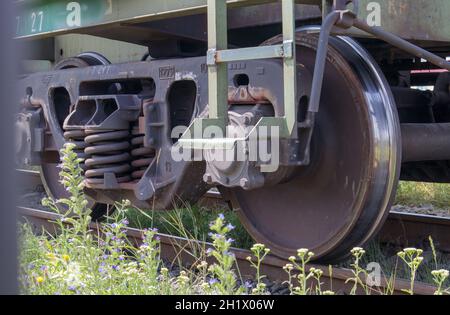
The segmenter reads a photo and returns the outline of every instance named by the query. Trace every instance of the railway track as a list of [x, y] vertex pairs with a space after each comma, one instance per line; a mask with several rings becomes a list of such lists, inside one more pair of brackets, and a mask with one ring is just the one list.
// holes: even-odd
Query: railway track
[[[416, 246], [420, 247], [428, 243], [428, 236], [432, 237], [436, 247], [440, 252], [450, 253], [450, 218], [440, 217], [429, 215], [416, 214], [396, 212], [391, 213], [382, 229], [377, 236], [382, 243], [392, 243], [401, 247]], [[33, 190], [40, 185], [42, 185], [41, 179], [37, 171], [18, 170], [19, 182], [21, 186], [28, 190]], [[203, 203], [209, 205], [220, 203], [222, 198], [218, 191], [212, 190], [205, 195]], [[224, 203], [219, 206], [225, 207], [228, 206]]]
[[[162, 259], [173, 263], [182, 261], [184, 266], [188, 266], [193, 264], [199, 259], [192, 254], [193, 247], [208, 249], [212, 244], [195, 241], [173, 236], [163, 234], [159, 234]], [[351, 291], [352, 284], [346, 281], [354, 275], [351, 270], [333, 267], [330, 274], [330, 267], [315, 265], [308, 266], [323, 270], [323, 288], [331, 288], [338, 294], [346, 294]], [[33, 226], [34, 231], [40, 231], [44, 230], [50, 233], [56, 233], [57, 226], [54, 222], [60, 218], [58, 214], [30, 208], [22, 207], [18, 207], [19, 215]], [[275, 281], [278, 285], [287, 280], [287, 275], [283, 268], [289, 261], [273, 256], [267, 256], [262, 265], [261, 270], [271, 281]], [[248, 250], [234, 249], [232, 251], [236, 258], [236, 263], [243, 279], [249, 278], [254, 276], [254, 271], [246, 258], [252, 254]], [[126, 234], [128, 239], [131, 244], [138, 246], [142, 244], [143, 240], [143, 231], [132, 228], [126, 228]], [[415, 288], [415, 294], [420, 295], [430, 295], [434, 293], [435, 289], [433, 286], [421, 283], [416, 283]], [[394, 294], [404, 294], [403, 290], [409, 289], [409, 282], [402, 280], [396, 280], [393, 289]], [[388, 285], [386, 281], [382, 280], [379, 287], [374, 287], [372, 293], [375, 294], [387, 291]], [[101, 235], [100, 223], [94, 223], [90, 225], [93, 233]]]

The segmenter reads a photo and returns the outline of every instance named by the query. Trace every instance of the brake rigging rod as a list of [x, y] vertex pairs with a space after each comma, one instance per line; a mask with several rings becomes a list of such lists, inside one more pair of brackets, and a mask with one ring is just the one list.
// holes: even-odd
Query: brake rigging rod
[[370, 26], [364, 21], [360, 19], [355, 18], [353, 22], [353, 26], [382, 40], [417, 57], [424, 59], [433, 64], [443, 69], [450, 71], [450, 63], [443, 58], [411, 43], [395, 35], [384, 30], [380, 27], [374, 26]]

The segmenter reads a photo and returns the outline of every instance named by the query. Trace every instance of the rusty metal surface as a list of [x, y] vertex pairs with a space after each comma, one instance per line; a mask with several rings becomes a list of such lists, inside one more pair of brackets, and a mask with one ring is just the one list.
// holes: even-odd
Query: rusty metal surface
[[413, 214], [394, 212], [392, 212], [388, 220], [378, 235], [377, 238], [384, 242], [398, 244], [404, 247], [411, 246], [415, 246], [419, 247], [424, 245], [428, 247], [429, 243], [428, 237], [430, 237], [434, 240], [435, 245], [440, 251], [450, 253], [450, 218], [445, 218], [428, 215]]
[[[183, 103], [188, 101], [186, 90], [180, 83], [187, 82], [193, 86], [192, 109], [194, 118], [204, 111], [207, 101], [207, 76], [204, 56], [186, 59], [155, 60], [148, 62], [86, 67], [75, 67], [70, 63], [81, 58], [73, 58], [59, 64], [64, 70], [29, 75], [21, 80], [22, 106], [35, 108], [42, 107], [44, 111], [49, 133], [53, 135], [54, 145], [51, 151], [55, 152], [62, 147], [66, 140], [63, 136], [61, 121], [64, 122], [68, 113], [58, 114], [56, 110], [55, 101], [58, 108], [71, 106], [87, 99], [95, 101], [106, 97], [110, 92], [109, 87], [119, 84], [125, 88], [132, 83], [143, 86], [142, 78], [146, 78], [146, 86], [152, 86], [152, 93], [143, 95], [148, 92], [141, 89], [126, 92], [142, 97], [142, 109], [144, 120], [144, 146], [160, 150], [158, 163], [154, 163], [145, 170], [142, 177], [126, 183], [120, 183], [112, 189], [104, 187], [90, 187], [86, 194], [94, 196], [99, 203], [111, 203], [123, 198], [131, 200], [135, 206], [145, 209], [162, 209], [173, 206], [173, 200], [194, 201], [203, 195], [206, 185], [201, 181], [204, 173], [204, 164], [187, 161], [174, 161], [171, 156], [171, 150], [174, 143], [170, 136], [170, 129], [179, 125], [171, 125], [172, 121], [170, 111], [177, 108], [181, 111], [188, 108]], [[282, 64], [273, 60], [264, 60], [233, 63], [229, 67], [228, 85], [233, 87], [235, 75], [246, 74], [250, 78], [252, 85], [266, 91], [265, 95], [273, 96], [272, 104], [276, 116], [283, 117], [283, 82], [277, 78], [282, 78]], [[56, 170], [45, 170], [44, 174], [49, 174], [48, 185], [57, 185], [57, 169], [58, 157], [56, 153], [54, 159], [45, 163], [48, 167]], [[65, 96], [61, 102], [54, 97], [56, 90], [62, 90]], [[30, 98], [25, 93], [32, 88], [32, 94]], [[191, 117], [189, 118], [183, 126], [189, 126]], [[116, 92], [107, 97], [114, 99]], [[263, 73], [258, 72], [261, 67], [265, 69]], [[156, 202], [152, 197], [156, 194]], [[91, 116], [82, 118], [91, 119]]]
[[[191, 266], [199, 262], [198, 258], [192, 254], [194, 249], [201, 249], [205, 250], [213, 245], [212, 244], [195, 241], [163, 234], [159, 234], [161, 250], [161, 258], [170, 262], [176, 263], [181, 261], [185, 265]], [[326, 266], [316, 265], [309, 265], [307, 269], [314, 267], [323, 270], [323, 288], [332, 288], [338, 294], [348, 294], [353, 284], [345, 282], [355, 274], [350, 270], [333, 267], [330, 274], [330, 268]], [[36, 233], [42, 232], [43, 229], [50, 233], [57, 233], [56, 225], [53, 222], [61, 217], [57, 214], [24, 207], [18, 207], [19, 214], [22, 218], [30, 223]], [[283, 268], [289, 261], [272, 256], [267, 256], [261, 266], [261, 273], [267, 275], [269, 280], [280, 282], [288, 280], [287, 275]], [[242, 277], [247, 278], [255, 276], [255, 271], [247, 260], [247, 256], [251, 256], [251, 252], [245, 250], [233, 248], [232, 251], [236, 258], [236, 262]], [[143, 231], [131, 228], [126, 228], [126, 234], [130, 243], [136, 246], [140, 246], [143, 241]], [[436, 289], [434, 286], [421, 283], [416, 283], [414, 291], [416, 295], [432, 295]], [[394, 285], [394, 294], [404, 295], [404, 289], [409, 289], [409, 282], [397, 278]], [[371, 292], [373, 294], [378, 294], [385, 291], [388, 287], [387, 279], [382, 279], [380, 287], [374, 287]], [[91, 228], [97, 236], [102, 234], [99, 234], [100, 227], [98, 223], [91, 224]], [[209, 259], [209, 264], [213, 261]]]
[[[450, 1], [446, 0], [386, 0], [380, 1], [364, 0], [360, 0], [359, 9], [359, 17], [365, 20], [371, 25], [379, 26], [386, 30], [406, 39], [416, 41], [425, 41], [450, 42], [450, 25], [449, 21]], [[348, 34], [361, 35], [361, 32], [352, 29]]]
[[[311, 165], [299, 169], [296, 175], [289, 181], [275, 186], [247, 191], [240, 189], [232, 190], [231, 201], [245, 227], [256, 240], [267, 245], [277, 255], [287, 257], [293, 254], [299, 248], [308, 248], [315, 252], [318, 259], [329, 262], [346, 256], [353, 247], [361, 245], [381, 227], [389, 211], [390, 201], [394, 194], [400, 165], [399, 132], [394, 103], [386, 89], [386, 84], [376, 71], [370, 73], [364, 72], [364, 64], [370, 62], [370, 57], [361, 55], [355, 43], [346, 44], [332, 39], [332, 48], [327, 56], [326, 75], [324, 81], [321, 109], [317, 117], [312, 143]], [[298, 62], [311, 72], [315, 59], [315, 49], [317, 45], [317, 36], [304, 36], [298, 33]], [[370, 87], [364, 94], [361, 79]], [[374, 95], [368, 101], [367, 94]]]

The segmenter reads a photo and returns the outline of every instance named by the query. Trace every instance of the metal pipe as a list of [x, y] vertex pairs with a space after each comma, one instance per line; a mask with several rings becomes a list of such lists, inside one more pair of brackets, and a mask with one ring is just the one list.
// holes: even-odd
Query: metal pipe
[[450, 62], [448, 62], [444, 59], [439, 56], [419, 47], [391, 33], [387, 32], [380, 27], [375, 27], [369, 26], [366, 22], [359, 19], [354, 19], [353, 26], [370, 34], [371, 34], [377, 38], [382, 40], [413, 55], [419, 58], [422, 58], [439, 67], [450, 71]]
[[321, 27], [314, 70], [313, 79], [311, 90], [309, 106], [309, 112], [317, 113], [319, 109], [325, 67], [328, 48], [328, 44], [331, 31], [333, 27], [336, 23], [340, 17], [340, 13], [336, 11], [332, 11], [325, 19]]
[[436, 161], [446, 160], [450, 160], [450, 123], [443, 123], [439, 124], [401, 124], [402, 139], [403, 147], [403, 153], [402, 162]]

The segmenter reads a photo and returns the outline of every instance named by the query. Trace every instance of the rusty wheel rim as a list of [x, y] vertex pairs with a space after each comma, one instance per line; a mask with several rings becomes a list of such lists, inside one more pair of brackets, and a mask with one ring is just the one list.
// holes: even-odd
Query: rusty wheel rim
[[[347, 256], [353, 247], [361, 246], [375, 234], [385, 221], [398, 183], [400, 164], [400, 128], [393, 98], [383, 76], [368, 53], [355, 42], [347, 38], [332, 38], [328, 55], [321, 104], [313, 137], [311, 165], [298, 169], [298, 173], [291, 181], [272, 187], [267, 187], [251, 191], [236, 189], [231, 190], [231, 201], [243, 224], [256, 241], [266, 244], [274, 254], [288, 258], [301, 248], [307, 248], [315, 252], [315, 259], [325, 262], [337, 261]], [[298, 62], [313, 72], [317, 36], [300, 33], [298, 37]], [[275, 38], [268, 43], [278, 42], [280, 38]]]

